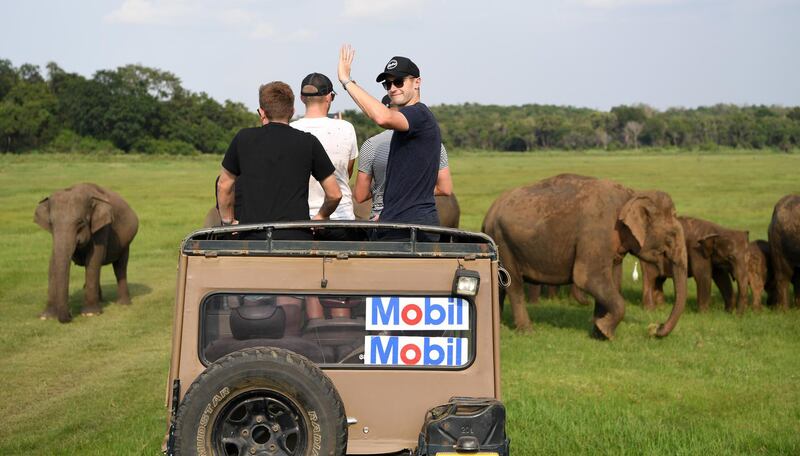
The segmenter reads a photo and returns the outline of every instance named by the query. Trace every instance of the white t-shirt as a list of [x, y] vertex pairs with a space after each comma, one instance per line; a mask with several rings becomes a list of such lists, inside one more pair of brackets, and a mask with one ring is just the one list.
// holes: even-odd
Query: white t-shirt
[[[342, 198], [335, 212], [330, 216], [330, 220], [351, 220], [355, 218], [353, 210], [352, 195], [349, 184], [350, 177], [347, 170], [349, 162], [358, 156], [358, 151], [355, 131], [353, 125], [344, 120], [323, 117], [319, 118], [302, 118], [289, 124], [295, 128], [313, 134], [323, 146], [335, 168], [334, 174], [342, 194]], [[317, 214], [324, 201], [324, 192], [320, 184], [312, 177], [309, 181], [309, 216], [312, 217]]]

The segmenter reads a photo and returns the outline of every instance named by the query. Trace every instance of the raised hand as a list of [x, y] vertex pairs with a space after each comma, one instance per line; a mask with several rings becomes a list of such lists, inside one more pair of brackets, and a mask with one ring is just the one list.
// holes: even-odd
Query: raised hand
[[354, 59], [355, 51], [350, 44], [342, 45], [340, 52], [340, 57], [338, 65], [338, 77], [341, 84], [350, 80], [350, 76], [352, 63]]

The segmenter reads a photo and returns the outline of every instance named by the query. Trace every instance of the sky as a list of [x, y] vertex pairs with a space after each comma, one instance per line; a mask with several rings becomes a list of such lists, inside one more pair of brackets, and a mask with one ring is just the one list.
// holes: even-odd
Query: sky
[[275, 80], [287, 81], [297, 93], [302, 78], [313, 71], [329, 75], [340, 95], [334, 102], [333, 110], [356, 108], [335, 79], [341, 44], [350, 43], [357, 50], [351, 77], [377, 98], [385, 93], [375, 79], [392, 55], [409, 56], [421, 69], [422, 101], [430, 105], [469, 103], [516, 105], [532, 103], [579, 106], [607, 110], [616, 105], [644, 103], [659, 109], [702, 106], [720, 103], [800, 106], [800, 0], [529, 0], [525, 1], [421, 0], [298, 0], [281, 2], [261, 0], [0, 0], [0, 59], [9, 59], [16, 68], [25, 62], [42, 66], [53, 60], [65, 70], [89, 77], [96, 71], [136, 63], [174, 73], [188, 90], [207, 93], [219, 101], [229, 99], [256, 108], [258, 85]]

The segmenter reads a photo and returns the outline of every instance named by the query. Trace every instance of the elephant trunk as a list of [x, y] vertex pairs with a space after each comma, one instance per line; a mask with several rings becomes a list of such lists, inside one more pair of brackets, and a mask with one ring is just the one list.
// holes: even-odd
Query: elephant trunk
[[71, 316], [68, 305], [69, 275], [71, 259], [76, 247], [76, 242], [73, 236], [53, 234], [53, 245], [49, 268], [48, 308], [45, 312], [50, 312], [55, 311], [58, 320], [63, 323], [71, 320]]
[[683, 264], [673, 263], [673, 275], [675, 287], [675, 303], [671, 313], [667, 321], [659, 326], [656, 332], [656, 337], [664, 337], [670, 334], [676, 325], [685, 308], [687, 293], [687, 282], [688, 278], [687, 269], [684, 262]]

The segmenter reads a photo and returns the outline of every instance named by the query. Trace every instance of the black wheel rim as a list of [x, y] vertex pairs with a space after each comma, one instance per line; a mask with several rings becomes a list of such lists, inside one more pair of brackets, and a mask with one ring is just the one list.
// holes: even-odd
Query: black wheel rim
[[296, 404], [283, 395], [271, 390], [257, 390], [238, 395], [228, 402], [216, 417], [212, 430], [212, 439], [216, 454], [224, 456], [283, 456], [304, 454], [307, 446], [307, 426]]

